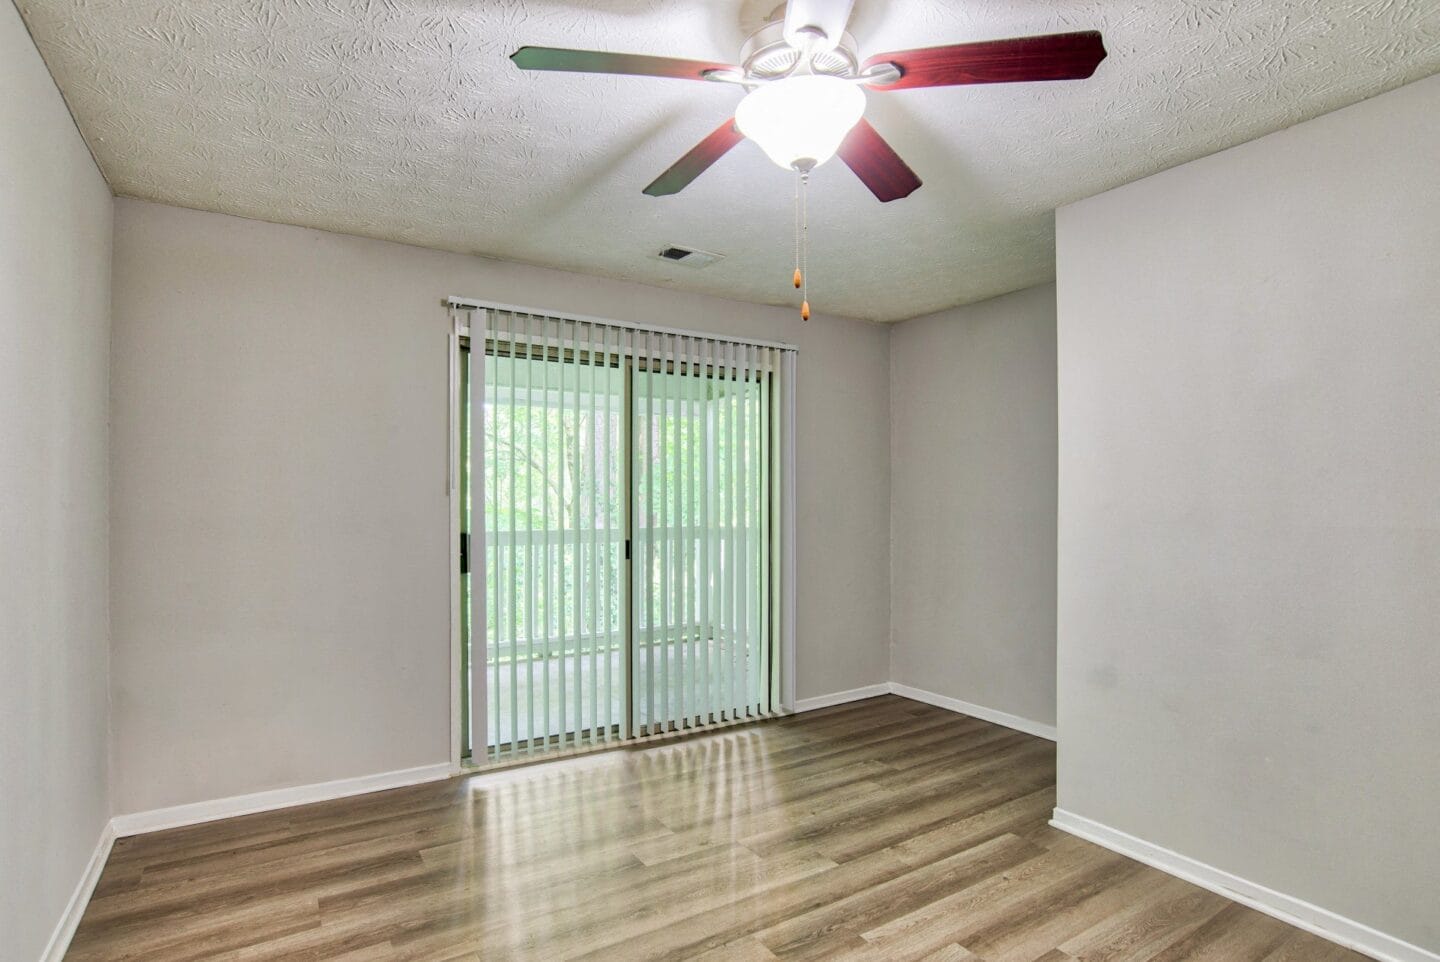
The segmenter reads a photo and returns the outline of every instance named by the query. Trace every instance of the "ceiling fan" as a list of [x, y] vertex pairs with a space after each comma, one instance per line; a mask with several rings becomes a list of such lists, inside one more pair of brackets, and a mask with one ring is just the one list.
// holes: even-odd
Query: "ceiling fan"
[[922, 181], [863, 117], [866, 101], [862, 87], [879, 92], [924, 87], [1090, 78], [1106, 54], [1099, 31], [1086, 31], [965, 43], [879, 54], [860, 60], [854, 38], [844, 30], [855, 0], [791, 0], [743, 44], [737, 65], [644, 55], [531, 46], [522, 47], [510, 57], [520, 69], [648, 76], [735, 84], [747, 90], [735, 113], [644, 189], [651, 197], [678, 193], [745, 137], [754, 140], [777, 165], [805, 173], [837, 154], [882, 203], [907, 197]]

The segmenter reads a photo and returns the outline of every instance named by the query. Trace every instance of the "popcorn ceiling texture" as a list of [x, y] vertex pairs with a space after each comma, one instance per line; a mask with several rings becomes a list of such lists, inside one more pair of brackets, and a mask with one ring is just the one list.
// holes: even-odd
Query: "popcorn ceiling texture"
[[[680, 195], [655, 200], [642, 187], [732, 112], [742, 92], [730, 86], [658, 79], [520, 72], [506, 57], [523, 43], [570, 46], [732, 61], [746, 33], [763, 22], [777, 0], [515, 0], [17, 0], [21, 11], [115, 192], [166, 203], [514, 260], [765, 303], [791, 303], [791, 179], [752, 144], [743, 143]], [[1103, 30], [1111, 54], [1091, 81], [869, 93], [867, 115], [926, 182], [911, 198], [881, 206], [837, 160], [815, 172], [811, 196], [811, 296], [817, 310], [875, 320], [900, 320], [1052, 279], [1054, 208], [1440, 71], [1440, 3], [1432, 0], [1203, 0], [1117, 3], [1099, 0], [859, 0], [850, 26], [863, 54], [970, 40], [1090, 28]], [[651, 257], [670, 242], [723, 252], [727, 259], [700, 272]]]

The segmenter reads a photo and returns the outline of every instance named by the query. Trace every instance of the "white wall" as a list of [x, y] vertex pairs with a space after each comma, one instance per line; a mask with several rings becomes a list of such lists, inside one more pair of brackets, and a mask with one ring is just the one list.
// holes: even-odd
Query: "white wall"
[[1436, 951], [1440, 943], [1440, 470], [1440, 76], [1061, 209], [1058, 218], [1060, 477], [1058, 572], [1060, 807]]
[[0, 956], [18, 959], [40, 958], [110, 816], [107, 745], [107, 403], [112, 206], [110, 195], [12, 4], [0, 3], [0, 329], [0, 878]]
[[450, 666], [446, 468], [446, 295], [461, 294], [547, 309], [798, 343], [799, 602], [798, 693], [800, 698], [884, 681], [887, 670], [889, 527], [887, 332], [882, 326], [818, 316], [805, 324], [791, 311], [123, 199], [117, 202], [114, 361], [113, 605], [116, 795], [121, 813], [446, 761], [450, 755]]
[[1056, 470], [1055, 287], [1046, 285], [895, 325], [891, 332], [892, 681], [1053, 727], [1055, 719], [1055, 578]]

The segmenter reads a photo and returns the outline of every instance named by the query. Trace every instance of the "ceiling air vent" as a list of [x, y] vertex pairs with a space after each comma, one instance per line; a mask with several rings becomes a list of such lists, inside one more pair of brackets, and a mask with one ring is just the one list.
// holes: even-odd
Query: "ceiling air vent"
[[679, 246], [669, 246], [659, 251], [656, 256], [661, 259], [691, 267], [698, 268], [706, 267], [721, 259], [724, 255], [706, 251]]

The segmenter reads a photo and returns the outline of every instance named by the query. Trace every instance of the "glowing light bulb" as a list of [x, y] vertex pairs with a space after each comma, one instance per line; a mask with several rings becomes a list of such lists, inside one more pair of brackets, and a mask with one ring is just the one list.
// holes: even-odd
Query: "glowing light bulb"
[[831, 158], [839, 148], [846, 135], [863, 115], [866, 103], [864, 94], [857, 85], [837, 77], [817, 75], [799, 75], [763, 84], [747, 94], [738, 106], [735, 117], [737, 126], [746, 137], [756, 142], [775, 163], [785, 169], [809, 170]]

